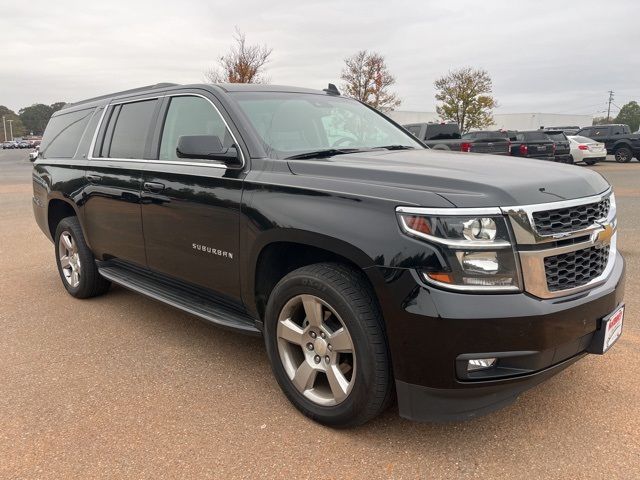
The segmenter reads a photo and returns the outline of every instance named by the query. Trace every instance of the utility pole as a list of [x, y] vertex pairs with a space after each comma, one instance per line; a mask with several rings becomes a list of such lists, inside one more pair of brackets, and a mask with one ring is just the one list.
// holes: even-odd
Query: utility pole
[[2, 116], [4, 131], [4, 139], [3, 141], [7, 142], [6, 125], [5, 117], [4, 115]]
[[611, 105], [613, 101], [614, 97], [614, 93], [613, 91], [609, 91], [608, 107], [607, 114], [607, 122], [611, 121], [610, 120], [610, 113]]
[[10, 127], [10, 131], [11, 141], [13, 141], [12, 123], [14, 121], [11, 119], [9, 121], [8, 119], [9, 127]]

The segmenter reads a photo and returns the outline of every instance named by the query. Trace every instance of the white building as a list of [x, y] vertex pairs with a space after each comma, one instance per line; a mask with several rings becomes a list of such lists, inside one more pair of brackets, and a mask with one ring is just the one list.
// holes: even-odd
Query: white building
[[[513, 113], [511, 114], [494, 114], [494, 129], [523, 130], [535, 130], [541, 127], [570, 126], [575, 126], [582, 127], [592, 125], [592, 115], [555, 114], [547, 113]], [[438, 114], [434, 112], [393, 111], [388, 114], [392, 119], [401, 124], [432, 122], [436, 122], [440, 120]]]

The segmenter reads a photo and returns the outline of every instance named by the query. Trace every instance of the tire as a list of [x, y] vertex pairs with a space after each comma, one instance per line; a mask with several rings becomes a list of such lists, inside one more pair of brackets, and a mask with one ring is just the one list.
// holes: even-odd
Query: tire
[[597, 162], [597, 160], [584, 160], [584, 163], [589, 166], [595, 165]]
[[625, 147], [620, 147], [616, 149], [614, 153], [616, 162], [621, 163], [626, 163], [630, 162], [633, 156], [631, 151], [629, 148]]
[[[376, 299], [363, 274], [344, 265], [332, 263], [320, 263], [300, 268], [286, 275], [275, 287], [268, 301], [265, 317], [265, 338], [266, 348], [275, 377], [286, 396], [305, 416], [325, 425], [342, 428], [360, 425], [380, 414], [389, 405], [393, 390], [392, 373], [383, 321]], [[351, 341], [351, 354], [347, 340]]]
[[110, 282], [102, 277], [98, 271], [93, 254], [87, 246], [77, 217], [71, 217], [62, 218], [57, 227], [55, 234], [55, 255], [59, 274], [65, 289], [75, 298], [88, 298], [97, 296], [106, 292], [110, 286]]

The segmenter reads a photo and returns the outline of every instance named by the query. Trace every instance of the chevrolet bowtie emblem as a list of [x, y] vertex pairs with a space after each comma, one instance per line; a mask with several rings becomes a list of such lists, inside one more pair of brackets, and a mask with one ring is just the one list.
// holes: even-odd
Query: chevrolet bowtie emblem
[[606, 245], [610, 244], [613, 235], [615, 231], [615, 229], [611, 223], [603, 225], [603, 230], [598, 232], [595, 243], [597, 244]]

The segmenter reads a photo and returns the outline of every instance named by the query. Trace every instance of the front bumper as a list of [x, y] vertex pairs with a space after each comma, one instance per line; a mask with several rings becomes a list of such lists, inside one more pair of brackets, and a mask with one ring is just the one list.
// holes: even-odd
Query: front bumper
[[[395, 376], [400, 415], [416, 421], [464, 420], [490, 412], [512, 401], [523, 391], [549, 378], [586, 354], [595, 332], [599, 329], [602, 318], [612, 312], [622, 301], [624, 289], [624, 259], [618, 254], [611, 274], [604, 283], [590, 290], [559, 298], [543, 300], [526, 293], [489, 295], [456, 293], [423, 286], [411, 270], [393, 273], [386, 269], [382, 273], [390, 287], [382, 301]], [[497, 352], [509, 359], [502, 363], [506, 368], [484, 377], [461, 378], [459, 356], [467, 354], [490, 357]]]

